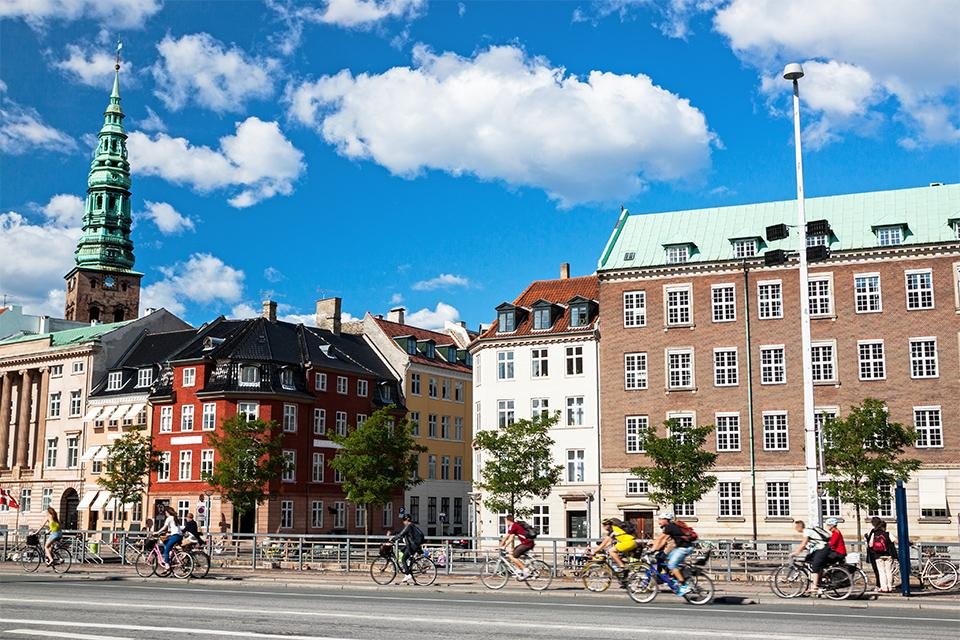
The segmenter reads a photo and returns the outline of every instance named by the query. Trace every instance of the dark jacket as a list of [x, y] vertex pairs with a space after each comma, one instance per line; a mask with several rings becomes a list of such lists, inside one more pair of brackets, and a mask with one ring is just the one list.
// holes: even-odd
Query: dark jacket
[[401, 540], [406, 546], [409, 551], [419, 551], [420, 545], [415, 541], [415, 537], [418, 537], [422, 539], [422, 534], [419, 536], [415, 536], [414, 531], [418, 531], [418, 527], [413, 523], [409, 522], [397, 533], [391, 537], [391, 541]]
[[203, 545], [204, 543], [199, 531], [196, 521], [187, 521], [183, 527], [184, 532], [188, 532], [195, 536], [199, 542], [198, 544]]
[[[875, 528], [868, 532], [865, 537], [867, 552], [867, 558], [869, 562], [879, 557], [891, 556], [896, 557], [896, 548], [888, 532], [884, 529], [879, 528]], [[882, 552], [873, 550], [873, 544], [878, 536], [884, 536], [886, 543], [886, 550]]]

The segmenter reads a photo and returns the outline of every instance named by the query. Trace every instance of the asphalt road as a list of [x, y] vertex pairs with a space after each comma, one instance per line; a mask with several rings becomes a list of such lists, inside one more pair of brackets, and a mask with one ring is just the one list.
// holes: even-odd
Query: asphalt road
[[390, 593], [353, 588], [333, 589], [264, 586], [240, 582], [100, 581], [40, 576], [2, 577], [0, 584], [0, 639], [39, 637], [85, 640], [121, 639], [220, 638], [367, 640], [547, 638], [591, 639], [628, 638], [726, 638], [752, 640], [894, 638], [957, 639], [960, 628], [960, 610], [921, 610], [886, 607], [809, 607], [757, 605], [690, 606], [664, 592], [649, 605], [637, 605], [615, 595], [572, 599], [568, 597], [522, 591], [447, 593], [428, 588], [398, 586]]

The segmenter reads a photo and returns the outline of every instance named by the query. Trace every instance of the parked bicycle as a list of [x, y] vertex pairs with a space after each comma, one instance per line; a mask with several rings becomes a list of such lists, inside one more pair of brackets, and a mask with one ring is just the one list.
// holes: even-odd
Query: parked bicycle
[[524, 555], [521, 559], [525, 570], [529, 575], [524, 579], [520, 570], [507, 559], [507, 550], [500, 549], [497, 558], [488, 558], [481, 569], [480, 577], [483, 584], [488, 588], [496, 590], [504, 587], [512, 575], [519, 581], [523, 581], [531, 590], [542, 591], [550, 586], [553, 575], [552, 567], [541, 560]]
[[[771, 577], [771, 588], [777, 596], [788, 599], [798, 597], [807, 592], [812, 584], [813, 573], [809, 564], [802, 560], [795, 558], [775, 569]], [[826, 567], [822, 570], [819, 585], [820, 593], [831, 600], [844, 600], [853, 594], [855, 585], [853, 576], [846, 565], [835, 564]], [[864, 585], [867, 577], [863, 575]]]
[[[591, 558], [574, 574], [581, 579], [586, 589], [592, 592], [600, 593], [605, 591], [609, 588], [617, 574], [618, 567], [607, 553], [601, 551]], [[625, 585], [630, 570], [638, 569], [641, 561], [639, 557], [625, 556], [623, 559], [628, 572], [619, 579]]]
[[[370, 564], [370, 575], [374, 582], [381, 585], [391, 584], [401, 570], [402, 556], [405, 552], [400, 548], [399, 543], [381, 545], [379, 556]], [[437, 574], [437, 565], [426, 553], [422, 553], [410, 562], [411, 575], [415, 584], [422, 586], [429, 586], [435, 581]]]
[[[35, 534], [29, 534], [26, 538], [26, 543], [14, 554], [19, 561], [22, 569], [26, 572], [33, 573], [38, 570], [42, 562], [46, 562], [46, 553], [39, 532]], [[56, 573], [65, 573], [69, 571], [72, 565], [72, 555], [70, 551], [71, 542], [62, 538], [51, 547], [51, 555], [53, 561], [46, 564]]]
[[190, 577], [194, 569], [194, 558], [190, 553], [179, 546], [175, 546], [170, 552], [170, 564], [165, 568], [163, 564], [162, 550], [159, 541], [153, 537], [149, 537], [144, 543], [144, 551], [139, 554], [134, 563], [137, 574], [142, 577], [148, 577], [155, 575], [162, 577], [166, 577], [172, 574], [178, 578], [184, 579]]
[[[937, 558], [933, 552], [923, 553], [922, 561], [911, 562], [911, 575], [916, 577], [921, 585], [928, 585], [939, 591], [946, 591], [954, 588], [960, 579], [960, 571], [955, 563], [943, 558]], [[898, 561], [895, 557], [893, 569], [893, 587], [900, 587], [902, 582], [900, 569]], [[912, 548], [921, 552], [920, 547], [914, 545]]]
[[[673, 593], [677, 593], [681, 585], [670, 573], [666, 566], [666, 558], [662, 553], [654, 556], [645, 555], [640, 563], [629, 572], [626, 584], [627, 593], [633, 601], [643, 604], [652, 602], [658, 594], [660, 584], [666, 584]], [[686, 601], [695, 605], [703, 605], [712, 601], [715, 591], [712, 580], [706, 575], [704, 568], [713, 552], [709, 549], [691, 562], [684, 562], [679, 566], [689, 590], [682, 596]]]

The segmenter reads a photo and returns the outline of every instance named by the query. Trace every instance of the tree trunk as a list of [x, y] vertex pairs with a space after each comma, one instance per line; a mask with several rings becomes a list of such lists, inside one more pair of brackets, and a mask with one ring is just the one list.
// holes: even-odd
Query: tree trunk
[[[863, 541], [861, 526], [861, 508], [858, 502], [855, 506], [856, 508], [857, 532], [857, 537], [858, 541]], [[864, 554], [864, 558], [867, 556]]]

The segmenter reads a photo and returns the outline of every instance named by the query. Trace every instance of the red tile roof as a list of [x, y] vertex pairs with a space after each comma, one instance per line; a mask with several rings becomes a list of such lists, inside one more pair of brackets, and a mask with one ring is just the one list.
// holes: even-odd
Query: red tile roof
[[560, 305], [563, 309], [561, 314], [554, 322], [551, 329], [533, 331], [533, 313], [528, 313], [518, 324], [515, 332], [497, 335], [497, 321], [493, 322], [489, 328], [481, 335], [479, 339], [550, 334], [558, 334], [568, 332], [580, 332], [596, 329], [599, 317], [598, 315], [591, 324], [585, 327], [570, 327], [568, 301], [578, 296], [598, 302], [599, 298], [599, 283], [597, 275], [592, 275], [572, 278], [536, 281], [532, 283], [514, 300], [513, 304], [529, 310], [534, 303], [542, 299]]
[[[375, 317], [374, 320], [385, 334], [392, 339], [404, 336], [414, 336], [418, 341], [433, 340], [438, 348], [449, 346], [457, 346], [453, 338], [448, 334], [424, 329], [410, 325], [398, 323]], [[471, 372], [472, 368], [460, 363], [451, 363], [438, 356], [432, 359], [421, 355], [408, 355], [411, 361], [430, 366], [450, 369], [467, 373]], [[397, 344], [398, 349], [403, 349]]]

